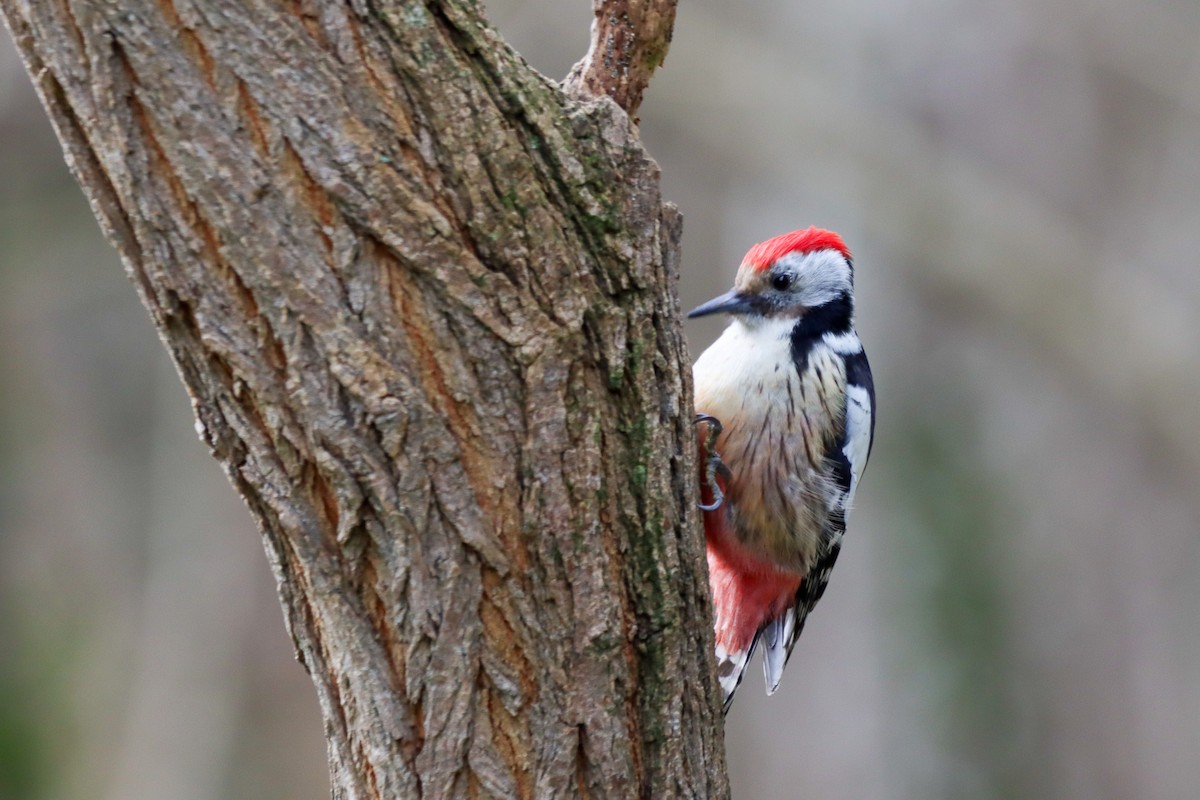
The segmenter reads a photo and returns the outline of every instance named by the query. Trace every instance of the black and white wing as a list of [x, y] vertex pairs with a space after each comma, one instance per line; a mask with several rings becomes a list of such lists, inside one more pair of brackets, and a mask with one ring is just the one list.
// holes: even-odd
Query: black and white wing
[[828, 521], [823, 532], [821, 548], [799, 589], [793, 607], [764, 627], [760, 635], [764, 648], [764, 673], [768, 694], [773, 694], [778, 687], [784, 669], [809, 613], [823, 595], [832, 569], [839, 554], [849, 511], [873, 442], [875, 415], [875, 396], [873, 379], [865, 352], [855, 336], [857, 347], [841, 354], [845, 361], [846, 377], [845, 417], [839, 440], [833, 443], [828, 452], [832, 465], [832, 477], [838, 490], [829, 503]]

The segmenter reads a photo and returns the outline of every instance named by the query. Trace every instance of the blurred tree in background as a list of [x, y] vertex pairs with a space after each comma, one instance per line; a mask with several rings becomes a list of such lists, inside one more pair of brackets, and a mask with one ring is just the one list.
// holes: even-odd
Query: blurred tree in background
[[[728, 718], [727, 741], [735, 797], [1191, 799], [1200, 780], [1200, 319], [1200, 6], [1186, 0], [1149, 5], [1025, 1], [990, 8], [966, 1], [724, 4], [698, 0], [680, 10], [670, 56], [641, 109], [643, 139], [663, 168], [665, 195], [684, 211], [684, 306], [722, 291], [748, 244], [808, 223], [839, 229], [856, 252], [860, 323], [880, 388], [879, 437], [828, 597], [810, 621], [779, 694], [768, 701], [750, 682]], [[0, 692], [0, 796], [7, 798], [326, 798], [328, 786], [319, 717], [309, 680], [292, 660], [269, 573], [247, 515], [193, 435], [188, 405], [111, 250], [100, 237], [6, 40], [0, 36]], [[490, 2], [491, 19], [541, 71], [561, 77], [586, 46], [587, 3]], [[719, 332], [717, 322], [692, 328], [694, 354]]]

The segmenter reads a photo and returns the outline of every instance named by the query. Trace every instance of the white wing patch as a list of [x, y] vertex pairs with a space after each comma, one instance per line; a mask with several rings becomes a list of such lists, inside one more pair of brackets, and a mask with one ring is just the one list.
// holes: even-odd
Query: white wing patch
[[822, 338], [824, 343], [836, 353], [843, 356], [853, 355], [863, 352], [863, 347], [861, 341], [855, 331], [851, 330], [841, 333], [827, 333]]
[[851, 473], [850, 486], [846, 496], [846, 513], [850, 510], [858, 482], [865, 467], [871, 444], [872, 418], [873, 411], [869, 394], [865, 387], [849, 383], [846, 388], [847, 394], [846, 417], [846, 440], [843, 450], [849, 464]]

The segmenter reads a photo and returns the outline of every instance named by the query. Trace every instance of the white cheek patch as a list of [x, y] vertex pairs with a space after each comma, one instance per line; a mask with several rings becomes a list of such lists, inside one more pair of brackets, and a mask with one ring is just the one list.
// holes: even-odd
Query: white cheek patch
[[794, 272], [797, 278], [797, 298], [800, 303], [809, 308], [822, 305], [835, 299], [840, 295], [850, 293], [852, 288], [851, 271], [846, 259], [835, 250], [823, 250], [806, 254], [791, 254], [780, 260]]

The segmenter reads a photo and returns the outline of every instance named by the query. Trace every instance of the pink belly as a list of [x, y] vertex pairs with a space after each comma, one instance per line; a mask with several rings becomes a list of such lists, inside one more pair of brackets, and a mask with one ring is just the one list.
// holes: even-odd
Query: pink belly
[[716, 642], [730, 652], [739, 652], [749, 647], [760, 628], [769, 621], [781, 615], [792, 605], [803, 578], [800, 574], [778, 569], [774, 564], [750, 553], [735, 540], [728, 526], [726, 510], [722, 508], [705, 514], [706, 544], [710, 584], [713, 596], [716, 621]]

